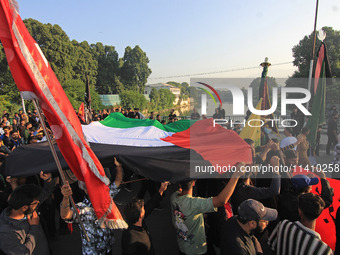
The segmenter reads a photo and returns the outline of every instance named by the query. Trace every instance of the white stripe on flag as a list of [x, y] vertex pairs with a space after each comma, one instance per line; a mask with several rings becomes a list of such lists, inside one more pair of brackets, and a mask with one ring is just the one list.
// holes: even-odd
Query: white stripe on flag
[[82, 125], [83, 132], [88, 142], [105, 144], [120, 145], [142, 147], [152, 147], [173, 146], [173, 144], [160, 140], [160, 138], [164, 138], [170, 136], [174, 134], [173, 132], [167, 132], [158, 128], [154, 126], [146, 126], [127, 128], [114, 128], [102, 125], [100, 122], [93, 122], [89, 125]]

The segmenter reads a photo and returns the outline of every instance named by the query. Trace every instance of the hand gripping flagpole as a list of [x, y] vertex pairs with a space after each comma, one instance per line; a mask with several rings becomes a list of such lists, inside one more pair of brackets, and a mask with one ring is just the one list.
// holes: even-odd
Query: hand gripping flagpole
[[[66, 179], [56, 152], [51, 140], [51, 139], [47, 131], [46, 125], [39, 106], [38, 101], [37, 99], [33, 99], [34, 106], [37, 111], [40, 121], [42, 127], [44, 131], [46, 137], [53, 156], [55, 161], [63, 184], [66, 183]], [[73, 208], [82, 231], [87, 241], [90, 242], [89, 236], [88, 236], [84, 226], [82, 222], [78, 211], [72, 196], [69, 197], [71, 204]]]

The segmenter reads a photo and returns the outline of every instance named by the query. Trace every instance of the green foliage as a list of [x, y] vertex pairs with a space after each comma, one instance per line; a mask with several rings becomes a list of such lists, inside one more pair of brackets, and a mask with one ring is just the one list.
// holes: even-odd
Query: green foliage
[[130, 46], [126, 47], [123, 59], [123, 63], [119, 71], [121, 80], [125, 86], [125, 89], [129, 90], [133, 90], [138, 92], [143, 93], [147, 80], [150, 75], [152, 71], [148, 66], [149, 60], [145, 52], [143, 52], [141, 48], [137, 45], [132, 49]]
[[167, 89], [163, 89], [157, 90], [156, 88], [152, 88], [150, 95], [151, 108], [155, 110], [159, 110], [168, 109], [172, 108], [174, 106], [173, 103], [176, 97], [171, 91]]
[[[301, 40], [300, 40], [299, 44], [294, 46], [292, 50], [294, 59], [294, 65], [298, 67], [298, 71], [295, 72], [286, 82], [286, 87], [295, 87], [308, 88], [308, 82], [310, 62], [312, 57], [312, 49], [313, 45], [314, 31], [308, 37], [307, 35]], [[322, 28], [326, 33], [326, 37], [324, 41], [327, 47], [329, 60], [333, 77], [340, 77], [340, 31], [335, 30], [330, 27], [324, 27]], [[336, 82], [334, 80], [334, 84], [326, 87], [326, 98], [327, 102], [332, 103], [338, 103], [338, 96], [339, 90]], [[316, 43], [314, 60], [313, 73], [313, 78], [318, 56], [317, 55], [321, 42], [317, 39]], [[291, 96], [295, 98], [301, 97], [301, 94], [292, 94]], [[305, 79], [295, 79], [297, 78], [307, 78]]]
[[[305, 36], [302, 40], [300, 40], [299, 44], [294, 46], [292, 50], [294, 59], [294, 65], [298, 67], [298, 71], [294, 73], [293, 77], [296, 78], [305, 77], [309, 77], [309, 69], [310, 63], [312, 56], [312, 51], [314, 35], [313, 31], [309, 36]], [[332, 72], [333, 77], [340, 77], [340, 31], [334, 30], [330, 27], [324, 27], [322, 28], [326, 33], [326, 38], [324, 41], [326, 45], [328, 50], [328, 54]], [[316, 63], [317, 59], [317, 52], [321, 44], [321, 42], [317, 39], [316, 43], [314, 61], [314, 65], [313, 70], [315, 70]]]
[[[78, 110], [78, 109], [83, 101], [84, 103], [85, 87], [85, 83], [81, 80], [80, 79], [74, 80], [75, 79], [71, 79], [69, 80], [68, 80], [64, 83], [63, 88], [72, 105], [74, 109]], [[90, 87], [91, 99], [92, 99], [91, 104], [91, 108], [97, 111], [103, 109], [104, 107], [101, 102], [99, 95], [94, 89], [94, 88]]]
[[16, 104], [9, 101], [8, 102], [8, 97], [5, 95], [0, 95], [0, 111], [1, 113], [5, 110], [10, 113], [18, 112], [18, 111], [21, 107], [21, 105]]
[[150, 101], [152, 102], [156, 105], [158, 105], [160, 101], [160, 96], [157, 89], [156, 88], [152, 88], [152, 89], [149, 96], [150, 97]]
[[159, 93], [160, 105], [161, 109], [168, 109], [172, 107], [175, 99], [176, 98], [174, 94], [167, 89], [161, 89], [157, 92]]
[[[146, 55], [139, 46], [132, 47], [127, 47], [123, 58], [119, 58], [114, 46], [107, 46], [99, 42], [90, 45], [85, 41], [79, 43], [75, 40], [71, 41], [67, 35], [59, 25], [44, 24], [34, 19], [27, 19], [23, 21], [32, 36], [37, 42], [65, 91], [73, 107], [77, 110], [81, 102], [84, 101], [84, 86], [87, 76], [90, 84], [92, 100], [92, 108], [98, 110], [104, 108], [100, 101], [98, 93], [105, 94], [120, 94], [126, 89], [143, 93], [147, 79], [151, 73], [151, 69], [148, 66], [149, 60]], [[2, 45], [0, 43], [0, 95], [4, 95], [3, 100], [20, 105], [21, 101], [20, 95], [11, 75]]]
[[98, 71], [96, 87], [99, 94], [117, 94], [124, 89], [123, 85], [120, 81], [119, 77], [117, 75], [119, 68], [119, 58], [114, 46], [105, 46], [101, 43], [97, 42], [99, 43], [93, 44], [91, 46], [98, 61]]
[[121, 102], [120, 105], [124, 108], [133, 108], [137, 107], [141, 109], [143, 109], [146, 107], [147, 103], [147, 101], [143, 94], [140, 93], [136, 91], [126, 90], [124, 91], [123, 91], [119, 94]]
[[5, 95], [4, 99], [11, 102], [15, 104], [20, 104], [21, 102], [21, 98], [19, 92], [19, 91], [16, 86], [13, 79], [9, 68], [4, 50], [2, 45], [0, 43], [0, 95]]

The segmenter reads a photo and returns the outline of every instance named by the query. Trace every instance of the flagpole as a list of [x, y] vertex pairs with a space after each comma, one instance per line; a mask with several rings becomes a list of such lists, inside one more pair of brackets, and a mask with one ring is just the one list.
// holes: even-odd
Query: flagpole
[[[33, 99], [34, 106], [37, 111], [40, 121], [41, 125], [43, 129], [53, 156], [58, 169], [58, 171], [62, 180], [63, 185], [64, 184], [66, 183], [66, 179], [59, 160], [55, 149], [52, 143], [51, 137], [49, 135], [46, 126], [45, 121], [41, 113], [37, 99]], [[70, 196], [69, 199], [72, 206], [74, 210], [73, 210], [76, 214], [77, 219], [85, 237], [88, 242], [90, 242], [89, 236], [88, 236], [84, 226], [82, 222], [78, 211], [72, 196]]]
[[27, 114], [26, 111], [24, 100], [20, 92], [21, 99], [22, 107], [24, 113]]
[[[316, 37], [316, 30], [317, 22], [318, 8], [319, 0], [317, 0], [316, 3], [315, 17], [314, 24], [314, 36], [313, 40], [312, 57], [310, 63], [309, 75], [308, 84], [308, 91], [311, 91], [312, 76], [313, 70], [314, 57], [315, 53]], [[307, 110], [309, 107], [309, 100], [307, 103]]]

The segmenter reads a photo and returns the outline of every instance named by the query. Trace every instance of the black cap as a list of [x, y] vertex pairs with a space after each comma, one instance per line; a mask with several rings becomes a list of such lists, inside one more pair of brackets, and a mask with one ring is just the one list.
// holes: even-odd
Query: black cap
[[265, 207], [264, 207], [262, 203], [253, 199], [249, 199], [244, 201], [243, 201], [238, 208], [238, 216], [245, 220], [256, 220], [254, 221], [263, 220], [272, 221], [276, 219], [278, 215], [278, 214], [277, 210]]

